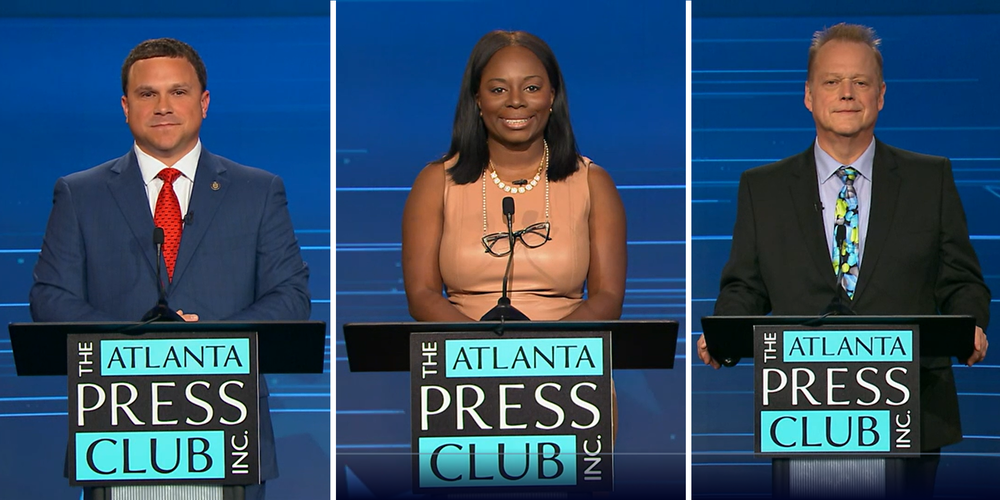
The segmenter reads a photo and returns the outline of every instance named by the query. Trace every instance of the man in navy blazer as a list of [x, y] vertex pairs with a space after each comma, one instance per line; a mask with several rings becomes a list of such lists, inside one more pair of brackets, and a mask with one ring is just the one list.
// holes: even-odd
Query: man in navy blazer
[[[206, 68], [192, 47], [171, 38], [143, 41], [131, 51], [122, 68], [122, 108], [136, 144], [123, 157], [59, 179], [55, 184], [53, 205], [30, 292], [30, 309], [34, 321], [138, 321], [158, 300], [157, 268], [165, 265], [158, 260], [154, 243], [154, 205], [165, 182], [156, 175], [168, 166], [182, 172], [173, 185], [184, 222], [171, 278], [162, 273], [167, 302], [186, 320], [304, 320], [309, 318], [308, 268], [302, 259], [289, 214], [282, 179], [262, 170], [244, 166], [208, 152], [201, 145], [198, 132], [209, 105]], [[273, 434], [267, 408], [267, 389], [261, 378], [261, 480], [277, 477]], [[263, 489], [248, 488], [247, 496], [263, 495]]]

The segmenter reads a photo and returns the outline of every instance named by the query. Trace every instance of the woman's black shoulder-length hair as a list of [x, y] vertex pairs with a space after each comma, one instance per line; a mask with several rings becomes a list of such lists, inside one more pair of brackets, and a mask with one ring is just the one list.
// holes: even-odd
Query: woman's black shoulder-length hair
[[451, 143], [448, 153], [438, 161], [444, 162], [458, 155], [459, 160], [447, 171], [456, 184], [466, 184], [477, 181], [488, 166], [489, 158], [486, 128], [480, 116], [476, 100], [484, 68], [495, 53], [508, 46], [522, 46], [532, 51], [542, 62], [554, 91], [552, 110], [544, 132], [550, 150], [548, 176], [551, 181], [563, 180], [578, 170], [579, 155], [571, 124], [563, 77], [554, 54], [548, 45], [535, 35], [522, 31], [501, 31], [497, 30], [486, 34], [477, 42], [469, 58], [463, 77], [455, 114]]

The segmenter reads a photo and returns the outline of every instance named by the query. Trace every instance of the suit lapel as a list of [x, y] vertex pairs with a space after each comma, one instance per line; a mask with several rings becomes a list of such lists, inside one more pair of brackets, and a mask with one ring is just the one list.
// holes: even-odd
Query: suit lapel
[[195, 176], [195, 180], [187, 212], [190, 222], [185, 224], [181, 239], [171, 288], [175, 286], [182, 278], [197, 248], [208, 230], [209, 223], [213, 218], [227, 192], [229, 182], [226, 173], [226, 169], [216, 157], [203, 148]]
[[156, 265], [155, 250], [153, 242], [153, 220], [142, 177], [134, 151], [130, 150], [128, 154], [119, 159], [112, 167], [111, 171], [117, 174], [108, 180], [108, 187], [140, 248], [145, 256], [151, 270], [155, 271]]
[[825, 212], [816, 209], [820, 199], [815, 162], [814, 150], [811, 146], [807, 151], [799, 155], [798, 161], [791, 166], [791, 171], [788, 177], [790, 195], [793, 205], [793, 212], [796, 216], [801, 234], [811, 259], [816, 267], [821, 272], [820, 276], [826, 276], [826, 280], [831, 288], [835, 290], [837, 286], [835, 274], [833, 270], [830, 251], [827, 247], [824, 225], [822, 217]]
[[876, 140], [876, 146], [873, 167], [871, 187], [871, 201], [870, 214], [866, 236], [867, 241], [863, 242], [864, 250], [858, 278], [858, 283], [854, 298], [855, 303], [864, 292], [885, 246], [894, 216], [900, 188], [900, 179], [896, 170], [897, 166], [894, 158], [884, 144]]

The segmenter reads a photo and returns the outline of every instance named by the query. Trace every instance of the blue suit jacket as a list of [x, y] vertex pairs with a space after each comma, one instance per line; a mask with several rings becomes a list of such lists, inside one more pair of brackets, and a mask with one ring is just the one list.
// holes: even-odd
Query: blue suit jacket
[[[198, 314], [201, 320], [306, 320], [311, 315], [307, 265], [302, 260], [290, 218], [282, 179], [262, 170], [240, 165], [202, 149], [172, 281], [166, 285], [167, 300], [171, 308]], [[57, 180], [54, 192], [54, 200], [29, 297], [32, 319], [47, 322], [95, 321], [137, 321], [157, 302], [156, 254], [153, 242], [153, 220], [134, 150], [125, 156]], [[261, 378], [261, 446], [262, 480], [278, 476], [266, 396], [269, 391]]]

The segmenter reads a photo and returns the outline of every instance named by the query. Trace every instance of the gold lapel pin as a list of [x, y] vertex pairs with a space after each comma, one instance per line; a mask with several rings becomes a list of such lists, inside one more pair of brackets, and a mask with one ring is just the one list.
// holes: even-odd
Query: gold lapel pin
[[221, 187], [219, 182], [217, 181], [213, 181], [213, 182], [211, 185], [211, 189], [214, 191], [218, 191], [220, 188]]

